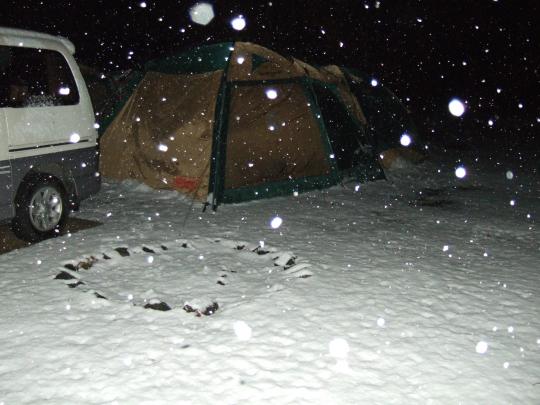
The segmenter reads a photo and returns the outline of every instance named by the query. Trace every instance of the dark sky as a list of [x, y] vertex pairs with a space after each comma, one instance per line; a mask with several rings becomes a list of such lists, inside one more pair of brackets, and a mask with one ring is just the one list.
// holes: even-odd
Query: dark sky
[[[535, 134], [540, 127], [539, 93], [540, 89], [539, 8], [536, 0], [399, 0], [239, 1], [232, 0], [212, 1], [216, 16], [208, 26], [201, 26], [190, 22], [188, 10], [196, 1], [147, 0], [144, 8], [140, 6], [141, 1], [114, 0], [76, 1], [42, 0], [0, 0], [0, 25], [43, 31], [68, 37], [76, 44], [78, 60], [104, 70], [134, 67], [152, 58], [199, 44], [233, 40], [245, 40], [259, 43], [284, 54], [289, 54], [314, 64], [336, 64], [356, 67], [375, 76], [398, 95], [411, 110], [427, 136], [438, 136], [445, 131], [461, 132], [469, 137], [504, 139], [512, 138], [535, 143]], [[468, 103], [467, 114], [460, 120], [448, 115], [447, 104], [452, 97], [459, 97]], [[247, 21], [247, 28], [240, 32], [233, 31], [229, 20], [241, 13]]]

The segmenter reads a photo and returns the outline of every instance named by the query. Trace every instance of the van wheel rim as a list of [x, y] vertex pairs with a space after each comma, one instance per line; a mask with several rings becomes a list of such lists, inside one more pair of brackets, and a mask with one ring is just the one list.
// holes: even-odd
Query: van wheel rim
[[48, 186], [44, 186], [37, 191], [32, 197], [29, 208], [30, 220], [35, 229], [41, 232], [45, 232], [53, 230], [58, 224], [62, 215], [63, 209], [62, 199], [60, 193], [54, 187]]

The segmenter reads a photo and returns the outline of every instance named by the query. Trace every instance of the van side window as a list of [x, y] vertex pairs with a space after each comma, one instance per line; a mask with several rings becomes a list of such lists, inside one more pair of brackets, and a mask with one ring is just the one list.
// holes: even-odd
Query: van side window
[[67, 62], [61, 53], [52, 50], [18, 47], [0, 46], [0, 107], [11, 107], [16, 108], [61, 106], [79, 104], [79, 95], [74, 78]]

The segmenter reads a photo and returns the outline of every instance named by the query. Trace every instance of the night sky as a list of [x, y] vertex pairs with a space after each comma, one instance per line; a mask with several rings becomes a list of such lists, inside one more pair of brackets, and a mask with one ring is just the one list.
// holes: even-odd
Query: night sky
[[[0, 25], [41, 31], [66, 36], [76, 44], [78, 61], [106, 72], [119, 69], [136, 68], [151, 59], [200, 44], [236, 40], [256, 42], [286, 55], [292, 55], [313, 64], [335, 64], [356, 67], [375, 77], [395, 92], [412, 112], [421, 131], [428, 141], [451, 145], [484, 145], [489, 141], [514, 153], [521, 150], [529, 152], [540, 143], [536, 134], [540, 126], [539, 94], [540, 90], [539, 7], [537, 1], [495, 0], [433, 0], [283, 1], [277, 0], [255, 1], [207, 1], [213, 4], [216, 16], [208, 26], [191, 23], [188, 10], [196, 1], [147, 0], [142, 8], [140, 0], [57, 1], [2, 0], [0, 6]], [[467, 111], [463, 117], [455, 118], [448, 113], [448, 101], [456, 96], [467, 102]], [[234, 31], [230, 24], [231, 19], [240, 14], [245, 17], [248, 26], [242, 31]]]

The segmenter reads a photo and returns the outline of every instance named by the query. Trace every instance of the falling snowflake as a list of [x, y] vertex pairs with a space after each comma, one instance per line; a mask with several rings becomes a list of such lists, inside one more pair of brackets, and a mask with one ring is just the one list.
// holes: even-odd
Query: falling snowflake
[[234, 30], [239, 31], [243, 30], [246, 26], [246, 21], [242, 15], [236, 17], [231, 21], [231, 25]]
[[190, 8], [189, 13], [191, 20], [195, 23], [201, 25], [207, 25], [212, 21], [215, 16], [213, 8], [211, 4], [202, 2], [204, 3], [198, 3]]
[[72, 133], [70, 136], [70, 142], [73, 143], [78, 143], [80, 140], [81, 139], [79, 134], [77, 133]]
[[407, 133], [403, 133], [401, 136], [400, 140], [400, 144], [405, 147], [409, 147], [412, 142], [412, 140], [411, 136]]
[[488, 348], [488, 343], [484, 341], [479, 341], [476, 346], [476, 352], [480, 354], [483, 354], [487, 352]]
[[282, 225], [283, 221], [278, 215], [271, 220], [270, 225], [272, 229], [277, 229]]
[[466, 171], [465, 167], [461, 166], [457, 168], [456, 168], [455, 172], [455, 176], [460, 179], [462, 179], [467, 175], [467, 171]]
[[251, 327], [245, 322], [243, 321], [236, 321], [233, 326], [236, 335], [239, 340], [244, 341], [251, 339], [252, 335], [252, 331]]
[[340, 359], [346, 358], [347, 357], [350, 350], [348, 342], [345, 339], [341, 338], [336, 338], [329, 342], [329, 354], [333, 357]]
[[272, 100], [277, 98], [278, 94], [277, 90], [273, 89], [268, 89], [265, 91], [267, 98]]
[[448, 107], [451, 114], [457, 117], [461, 117], [464, 113], [465, 111], [465, 107], [464, 103], [460, 100], [456, 98], [453, 98], [449, 103]]

